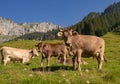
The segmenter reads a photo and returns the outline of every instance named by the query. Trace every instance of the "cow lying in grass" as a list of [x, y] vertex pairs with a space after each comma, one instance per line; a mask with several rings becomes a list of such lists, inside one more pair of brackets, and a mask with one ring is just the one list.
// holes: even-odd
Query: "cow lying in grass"
[[58, 43], [54, 44], [48, 43], [43, 43], [41, 42], [39, 43], [36, 45], [35, 45], [42, 54], [41, 65], [42, 67], [43, 65], [43, 61], [46, 57], [47, 61], [47, 66], [51, 65], [50, 64], [50, 58], [53, 56], [59, 58], [61, 55], [62, 57], [63, 64], [67, 64], [64, 62], [66, 62], [67, 50], [66, 46], [64, 44]]
[[38, 53], [36, 49], [27, 50], [25, 49], [21, 49], [9, 47], [4, 46], [4, 48], [3, 46], [0, 50], [1, 50], [2, 60], [2, 62], [5, 66], [10, 60], [14, 61], [18, 61], [19, 60], [23, 63], [27, 63], [30, 59], [30, 58], [34, 56], [38, 56]]
[[105, 44], [105, 43], [104, 39], [101, 38], [96, 36], [88, 35], [80, 35], [75, 31], [74, 31], [71, 29], [65, 29], [63, 30], [59, 32], [58, 31], [58, 36], [62, 36], [64, 39], [64, 41], [67, 47], [68, 46], [70, 49], [70, 51], [73, 55], [73, 59], [72, 57], [73, 61], [73, 68], [76, 69], [76, 60], [78, 64], [78, 68], [77, 69], [81, 71], [81, 67], [80, 66], [81, 62], [81, 58], [84, 57], [95, 57], [97, 59], [98, 65], [98, 69], [100, 70], [102, 69], [102, 65], [103, 59], [106, 63], [107, 61], [104, 54]]

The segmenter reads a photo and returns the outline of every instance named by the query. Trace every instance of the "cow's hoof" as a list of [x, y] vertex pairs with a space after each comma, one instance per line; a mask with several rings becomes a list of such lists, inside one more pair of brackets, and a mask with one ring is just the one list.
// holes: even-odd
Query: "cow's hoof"
[[30, 63], [26, 63], [25, 65], [30, 65]]

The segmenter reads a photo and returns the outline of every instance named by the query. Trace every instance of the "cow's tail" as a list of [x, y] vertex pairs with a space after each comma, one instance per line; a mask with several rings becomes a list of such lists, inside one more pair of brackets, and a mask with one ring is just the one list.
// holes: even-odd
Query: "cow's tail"
[[5, 63], [2, 61], [4, 60], [3, 53], [3, 47], [1, 47], [0, 50], [1, 57], [2, 59], [1, 64]]
[[1, 46], [0, 51], [2, 51], [2, 47]]
[[107, 59], [104, 54], [103, 58], [104, 56], [104, 60], [107, 64]]
[[4, 48], [4, 46], [0, 46], [0, 50], [1, 52]]

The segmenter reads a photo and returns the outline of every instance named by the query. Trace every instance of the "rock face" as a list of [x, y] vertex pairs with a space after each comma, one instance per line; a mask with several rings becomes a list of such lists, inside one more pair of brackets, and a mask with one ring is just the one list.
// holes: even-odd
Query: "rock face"
[[58, 26], [51, 23], [41, 22], [43, 23], [25, 23], [21, 25], [24, 27], [24, 32], [27, 33], [40, 32], [45, 32], [50, 31], [54, 29], [57, 29]]
[[0, 16], [0, 36], [6, 36], [4, 35], [11, 36], [19, 36], [30, 33], [37, 32], [45, 32], [50, 31], [54, 29], [57, 29], [58, 25], [57, 25], [50, 23], [45, 22], [39, 23], [26, 23], [20, 24], [16, 23], [13, 21], [9, 19], [1, 18]]

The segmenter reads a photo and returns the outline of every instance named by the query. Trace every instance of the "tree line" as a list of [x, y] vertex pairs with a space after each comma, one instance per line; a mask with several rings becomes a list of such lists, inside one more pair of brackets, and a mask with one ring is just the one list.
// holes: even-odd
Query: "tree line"
[[[86, 18], [86, 19], [83, 20], [83, 21], [72, 26], [70, 27], [72, 28], [78, 32], [79, 34], [94, 35], [101, 36], [107, 33], [108, 32], [112, 31], [119, 27], [120, 23], [120, 12], [116, 13], [112, 13], [108, 15], [109, 14], [105, 15], [107, 14], [103, 15], [101, 15], [93, 17], [91, 17], [91, 19]], [[91, 13], [89, 14], [93, 16], [93, 13]]]
[[99, 13], [93, 12], [89, 13], [81, 22], [79, 22], [76, 24], [70, 27], [71, 28], [72, 28], [78, 32], [79, 34], [92, 35], [102, 36], [108, 32], [112, 31], [116, 30], [114, 31], [119, 31], [120, 29], [120, 2], [116, 3], [114, 3], [107, 8], [105, 10], [103, 13]]
[[[116, 32], [120, 32], [120, 2], [116, 3], [114, 3], [106, 8], [103, 13], [99, 13], [98, 11], [98, 13], [94, 12], [89, 13], [83, 20], [74, 25], [68, 27], [71, 28], [77, 31], [79, 34], [90, 35], [102, 36], [108, 32], [114, 31]], [[60, 39], [57, 36], [57, 32], [60, 30], [56, 29], [56, 31], [54, 28], [54, 30], [46, 32], [47, 33], [37, 32], [29, 34], [27, 34], [23, 36], [16, 38], [17, 39], [24, 39], [33, 40], [31, 39], [38, 40], [47, 40]]]

